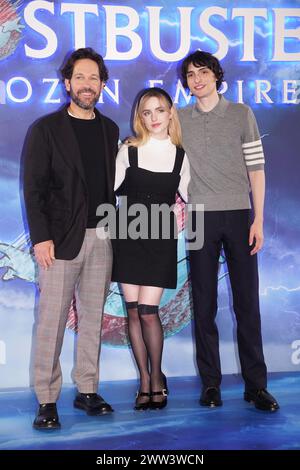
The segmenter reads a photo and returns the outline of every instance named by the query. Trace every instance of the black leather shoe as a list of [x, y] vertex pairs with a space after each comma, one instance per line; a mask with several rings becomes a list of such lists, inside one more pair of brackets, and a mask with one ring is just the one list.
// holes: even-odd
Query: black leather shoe
[[114, 411], [112, 408], [101, 396], [94, 393], [87, 394], [78, 392], [75, 398], [74, 403], [74, 407], [80, 409], [84, 410], [89, 415], [103, 415]]
[[244, 400], [248, 402], [253, 403], [257, 409], [267, 411], [272, 411], [270, 412], [276, 411], [279, 409], [279, 405], [275, 398], [265, 389], [259, 389], [257, 390], [249, 390], [244, 392]]
[[[143, 392], [137, 391], [135, 404], [134, 409], [134, 410], [139, 411], [144, 411], [148, 409], [149, 409], [151, 397], [151, 393], [149, 392]], [[144, 401], [139, 401], [139, 398], [146, 398], [147, 396], [148, 400]]]
[[208, 387], [204, 389], [203, 388], [199, 402], [200, 400], [200, 405], [202, 406], [213, 407], [222, 406], [221, 393], [219, 388], [215, 387]]
[[56, 403], [46, 403], [44, 404], [40, 404], [39, 409], [33, 424], [34, 429], [41, 430], [60, 429], [61, 425], [60, 424], [56, 406]]

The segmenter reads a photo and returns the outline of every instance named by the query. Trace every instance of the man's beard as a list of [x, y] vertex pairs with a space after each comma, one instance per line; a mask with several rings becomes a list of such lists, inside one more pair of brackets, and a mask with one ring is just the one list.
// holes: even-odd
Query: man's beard
[[[88, 88], [81, 89], [76, 96], [71, 87], [70, 92], [70, 96], [73, 102], [81, 108], [85, 110], [89, 110], [94, 108], [99, 99], [101, 91], [97, 94], [92, 90]], [[80, 98], [80, 94], [84, 92], [94, 94], [94, 99], [91, 100], [93, 101], [88, 102], [82, 101]]]

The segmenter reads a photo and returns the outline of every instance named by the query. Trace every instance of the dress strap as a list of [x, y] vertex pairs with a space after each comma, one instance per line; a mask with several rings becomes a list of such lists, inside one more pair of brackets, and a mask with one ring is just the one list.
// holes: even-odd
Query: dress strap
[[179, 175], [181, 170], [182, 165], [185, 153], [184, 149], [182, 147], [178, 147], [177, 145], [176, 150], [175, 162], [172, 174]]
[[129, 146], [128, 149], [128, 153], [129, 165], [132, 167], [138, 167], [138, 150], [136, 146]]

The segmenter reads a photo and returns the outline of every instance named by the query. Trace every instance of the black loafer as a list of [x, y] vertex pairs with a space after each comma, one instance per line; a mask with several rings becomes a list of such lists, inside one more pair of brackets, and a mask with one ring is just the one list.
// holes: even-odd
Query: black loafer
[[221, 393], [219, 388], [215, 387], [208, 387], [204, 389], [203, 390], [199, 401], [201, 406], [213, 407], [222, 406]]
[[244, 400], [248, 402], [253, 403], [257, 409], [265, 411], [272, 411], [270, 412], [276, 411], [280, 408], [278, 403], [276, 399], [265, 389], [259, 389], [257, 390], [249, 390], [244, 392]]
[[60, 424], [56, 406], [56, 403], [47, 403], [43, 404], [40, 404], [39, 409], [33, 424], [34, 429], [41, 430], [47, 430], [60, 429], [61, 425]]
[[94, 393], [87, 394], [83, 393], [77, 393], [73, 404], [75, 408], [81, 409], [85, 411], [89, 415], [102, 415], [110, 413], [114, 411], [112, 408], [101, 396]]

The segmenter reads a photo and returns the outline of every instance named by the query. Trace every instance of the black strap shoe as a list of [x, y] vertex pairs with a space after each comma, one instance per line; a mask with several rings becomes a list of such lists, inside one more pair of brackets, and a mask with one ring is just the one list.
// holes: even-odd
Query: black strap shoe
[[164, 386], [164, 389], [167, 395], [169, 394], [169, 391], [167, 383], [167, 379], [165, 375], [163, 374], [162, 374]]
[[221, 393], [219, 388], [215, 387], [208, 387], [204, 389], [203, 388], [200, 399], [199, 401], [201, 406], [214, 407], [222, 406], [223, 403], [221, 399]]
[[276, 411], [280, 408], [278, 403], [274, 397], [266, 390], [268, 389], [259, 389], [255, 390], [248, 390], [244, 392], [244, 400], [248, 402], [253, 403], [257, 409], [265, 411], [272, 411], [270, 412]]
[[114, 411], [110, 405], [99, 395], [95, 393], [86, 394], [78, 392], [73, 403], [75, 408], [81, 409], [85, 411], [89, 415], [102, 415], [110, 413]]
[[[167, 394], [167, 389], [162, 389], [161, 391], [157, 391], [151, 392], [151, 396], [150, 409], [153, 410], [159, 410], [164, 408], [167, 404], [167, 398], [168, 392]], [[158, 401], [153, 400], [153, 396], [154, 398], [156, 396], [163, 396], [163, 399]]]
[[[166, 376], [162, 373], [162, 378], [163, 386], [162, 390], [158, 391], [152, 391], [151, 394], [150, 409], [153, 410], [159, 410], [164, 408], [167, 404], [167, 397], [169, 393], [168, 385], [167, 384], [167, 380]], [[153, 397], [159, 397], [157, 396], [164, 397], [160, 400], [153, 400]]]
[[61, 425], [60, 424], [56, 406], [56, 403], [43, 403], [45, 404], [40, 404], [38, 412], [35, 419], [33, 423], [33, 428], [39, 430], [49, 430], [60, 429]]
[[[148, 409], [150, 404], [151, 394], [150, 392], [145, 392], [137, 391], [136, 395], [136, 399], [135, 403], [134, 410], [139, 411], [144, 411]], [[147, 398], [147, 400], [144, 399]]]

